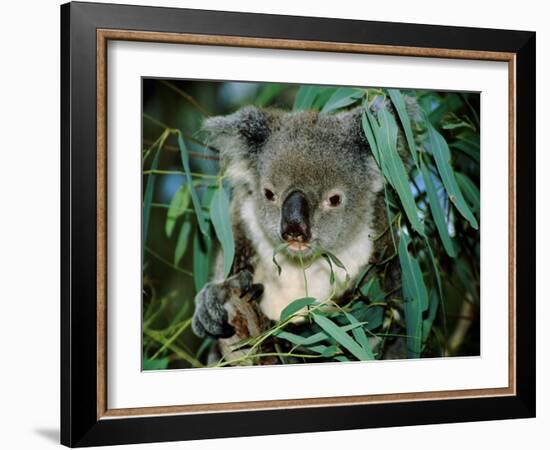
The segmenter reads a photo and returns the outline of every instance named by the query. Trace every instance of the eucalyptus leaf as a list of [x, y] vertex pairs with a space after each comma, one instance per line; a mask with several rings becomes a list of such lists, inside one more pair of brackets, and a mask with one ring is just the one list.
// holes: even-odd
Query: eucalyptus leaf
[[187, 184], [191, 197], [198, 225], [201, 232], [202, 232], [206, 239], [209, 239], [207, 228], [207, 220], [202, 209], [201, 203], [194, 186], [190, 167], [189, 156], [186, 145], [180, 132], [177, 133], [177, 138], [180, 154], [181, 161], [186, 175]]
[[432, 180], [432, 175], [425, 165], [425, 164], [421, 162], [421, 170], [427, 195], [429, 206], [439, 235], [445, 250], [450, 257], [456, 257], [455, 245], [449, 233], [443, 210], [440, 203], [435, 187]]
[[147, 358], [143, 358], [143, 370], [145, 371], [156, 370], [162, 370], [167, 368], [169, 362], [169, 358], [165, 357], [167, 358], [160, 358], [152, 360]]
[[325, 332], [333, 338], [359, 360], [365, 361], [373, 359], [371, 354], [368, 353], [356, 342], [340, 327], [326, 317], [319, 314], [313, 314], [313, 318], [316, 324], [320, 326]]
[[350, 280], [350, 276], [346, 268], [342, 262], [332, 253], [324, 249], [321, 252], [321, 256], [326, 260], [329, 265], [330, 271], [330, 280], [331, 286], [335, 281], [335, 276], [332, 264], [336, 265], [336, 266], [345, 271], [345, 281], [346, 285]]
[[317, 345], [315, 346], [307, 347], [307, 349], [314, 352], [319, 354], [324, 357], [331, 357], [340, 352], [340, 349], [335, 345], [328, 346], [324, 345]]
[[397, 112], [401, 122], [406, 138], [409, 149], [413, 158], [414, 162], [418, 165], [418, 160], [417, 149], [413, 133], [409, 116], [407, 112], [405, 101], [403, 95], [399, 89], [388, 89], [388, 93]]
[[384, 316], [384, 306], [368, 306], [365, 313], [363, 317], [359, 317], [357, 319], [367, 323], [365, 327], [367, 330], [371, 331], [378, 328], [383, 324]]
[[322, 108], [333, 94], [338, 88], [331, 88], [325, 87], [319, 92], [318, 93], [312, 106], [312, 109], [317, 110], [321, 110]]
[[371, 277], [366, 283], [359, 287], [359, 290], [360, 292], [363, 296], [368, 298], [369, 297], [369, 293], [372, 286], [376, 279], [375, 277]]
[[420, 357], [422, 338], [422, 313], [428, 308], [428, 297], [426, 288], [420, 267], [416, 259], [409, 253], [407, 248], [410, 241], [409, 237], [404, 233], [402, 233], [399, 246], [399, 256], [402, 272], [402, 279], [403, 291], [405, 299], [404, 305], [405, 319], [406, 325], [409, 357], [416, 358]]
[[423, 320], [422, 325], [422, 339], [425, 343], [427, 339], [431, 330], [432, 325], [437, 313], [438, 305], [439, 301], [438, 299], [438, 295], [435, 290], [431, 290], [429, 303], [428, 316]]
[[222, 248], [223, 256], [223, 267], [224, 277], [228, 276], [231, 270], [235, 253], [235, 243], [231, 224], [229, 208], [229, 200], [225, 190], [221, 187], [214, 192], [210, 208], [210, 216], [214, 229]]
[[466, 175], [458, 172], [455, 172], [456, 179], [462, 191], [472, 207], [479, 219], [480, 213], [480, 191], [470, 178]]
[[480, 158], [479, 143], [472, 142], [467, 140], [461, 140], [459, 135], [457, 139], [449, 144], [449, 147], [459, 150], [478, 164], [480, 163]]
[[446, 334], [447, 327], [446, 318], [445, 302], [444, 299], [442, 283], [440, 273], [440, 269], [438, 265], [434, 254], [430, 244], [428, 238], [425, 238], [425, 243], [432, 265], [434, 278], [435, 278], [439, 303], [441, 306], [442, 314], [442, 318], [443, 328]]
[[177, 219], [184, 214], [189, 204], [190, 199], [188, 186], [185, 184], [180, 186], [172, 198], [168, 209], [167, 216], [165, 223], [165, 230], [167, 237], [171, 237], [176, 223]]
[[462, 121], [457, 121], [453, 122], [443, 123], [441, 127], [443, 129], [449, 130], [453, 130], [461, 128], [468, 128], [474, 130], [475, 130], [475, 128], [472, 124]]
[[257, 97], [255, 102], [257, 106], [265, 106], [269, 103], [286, 88], [286, 85], [282, 84], [269, 83], [269, 84], [264, 85], [260, 93]]
[[[323, 331], [318, 332], [307, 337], [304, 337], [288, 331], [278, 330], [273, 334], [278, 338], [286, 340], [296, 345], [308, 346], [322, 341], [331, 339], [329, 335]], [[357, 327], [365, 325], [365, 322], [359, 322], [361, 323], [350, 325], [342, 326], [341, 329], [346, 332], [352, 330]]]
[[316, 299], [312, 297], [306, 297], [295, 300], [286, 306], [282, 311], [280, 315], [280, 320], [281, 322], [287, 319], [307, 306], [312, 305], [316, 303]]
[[206, 283], [208, 279], [209, 275], [212, 241], [209, 239], [205, 239], [205, 237], [197, 228], [194, 233], [193, 244], [193, 278], [196, 292], [199, 292]]
[[365, 285], [360, 288], [360, 291], [363, 296], [368, 298], [372, 302], [378, 302], [384, 300], [386, 295], [382, 289], [380, 283], [379, 278], [373, 276]]
[[[143, 239], [144, 245], [147, 241], [150, 218], [151, 207], [154, 191], [156, 176], [154, 173], [148, 175], [146, 186], [145, 189], [143, 204], [143, 219], [142, 228]], [[157, 151], [151, 166], [151, 170], [156, 170], [159, 161], [160, 151]]]
[[445, 115], [451, 111], [456, 110], [464, 105], [464, 101], [458, 94], [454, 93], [449, 93], [446, 97], [445, 101], [439, 102], [437, 107], [429, 113], [429, 118], [430, 122], [436, 124], [440, 123]]
[[336, 110], [350, 105], [358, 101], [364, 95], [363, 91], [356, 88], [341, 87], [336, 90], [329, 99], [323, 107], [321, 112], [328, 113]]
[[174, 260], [174, 265], [178, 266], [182, 258], [183, 257], [188, 246], [189, 238], [191, 230], [191, 221], [185, 221], [182, 225], [178, 237], [175, 249]]
[[363, 283], [367, 275], [373, 267], [373, 264], [369, 264], [364, 267], [360, 273], [356, 278], [355, 282], [354, 287], [355, 290], [359, 289], [361, 285], [365, 284]]
[[153, 172], [148, 175], [144, 194], [143, 205], [142, 238], [143, 242], [142, 249], [142, 259], [148, 236], [150, 218], [151, 206], [154, 192], [156, 177], [154, 172], [158, 167], [161, 151], [166, 140], [169, 135], [169, 130], [165, 130], [159, 139], [158, 148], [152, 162], [150, 169]]
[[431, 150], [433, 155], [440, 175], [451, 202], [455, 205], [457, 209], [473, 228], [478, 229], [478, 223], [465, 201], [456, 181], [450, 161], [451, 156], [449, 148], [444, 138], [433, 126], [428, 125], [428, 133]]
[[376, 120], [373, 118], [369, 121], [369, 114], [368, 109], [364, 109], [361, 118], [361, 124], [363, 128], [363, 133], [364, 133], [372, 153], [376, 162], [381, 169], [382, 165], [380, 159], [380, 150], [378, 150], [378, 146], [374, 132], [371, 125], [371, 121]]
[[[361, 346], [365, 353], [369, 355], [369, 359], [372, 360], [374, 359], [374, 355], [365, 332], [362, 327], [357, 327], [352, 330], [352, 333], [355, 339]], [[346, 318], [349, 320], [350, 324], [357, 324], [360, 322], [351, 314], [345, 313]]]
[[[378, 115], [380, 123], [378, 135], [379, 139], [377, 140], [383, 172], [390, 183], [396, 191], [399, 198], [411, 225], [420, 235], [424, 235], [424, 227], [422, 223], [419, 219], [418, 212], [409, 183], [408, 175], [403, 162], [397, 150], [397, 136], [398, 130], [394, 117], [384, 108], [379, 111]], [[374, 130], [378, 125], [375, 123], [370, 123]]]
[[[381, 326], [383, 322], [385, 309], [384, 305], [368, 305], [362, 301], [356, 301], [353, 305], [351, 313], [359, 322], [365, 324], [364, 329], [371, 331]], [[338, 323], [344, 323], [342, 319]]]
[[317, 96], [322, 89], [322, 88], [315, 86], [301, 86], [298, 90], [293, 107], [293, 111], [298, 111], [311, 109], [314, 102]]

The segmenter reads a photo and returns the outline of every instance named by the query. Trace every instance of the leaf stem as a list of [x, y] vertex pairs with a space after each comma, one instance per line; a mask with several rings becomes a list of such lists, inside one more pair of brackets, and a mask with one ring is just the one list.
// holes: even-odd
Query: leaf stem
[[241, 361], [245, 361], [251, 359], [266, 357], [270, 356], [285, 357], [313, 358], [323, 358], [323, 355], [299, 354], [294, 353], [290, 352], [286, 353], [270, 352], [265, 353], [248, 354], [238, 358], [230, 360], [217, 363], [214, 367], [223, 367], [237, 363]]
[[[198, 367], [200, 368], [205, 366], [202, 363], [174, 344], [172, 342], [166, 346], [171, 350], [180, 358], [188, 362], [194, 367]], [[144, 334], [156, 341], [164, 345], [167, 341], [164, 337], [158, 334], [151, 330], [144, 329]]]
[[[153, 170], [147, 170], [143, 171], [143, 175], [155, 174], [164, 175], [186, 175], [185, 171], [171, 170], [166, 170], [157, 169]], [[211, 179], [219, 179], [218, 175], [214, 175], [191, 172], [190, 174], [194, 177], [200, 178]]]
[[205, 116], [209, 116], [211, 114], [207, 110], [200, 105], [193, 97], [177, 87], [173, 84], [165, 80], [160, 80], [161, 83], [174, 91], [184, 98]]
[[[189, 151], [189, 156], [197, 158], [216, 161], [220, 161], [220, 157], [216, 155], [211, 155], [195, 151]], [[214, 152], [219, 153], [219, 150], [196, 139], [188, 135], [184, 135], [184, 137], [193, 142], [205, 148]], [[174, 152], [179, 152], [179, 150], [175, 145], [165, 144], [164, 147], [167, 150]], [[143, 142], [145, 145], [149, 145], [153, 144], [153, 141], [144, 138]], [[143, 151], [147, 152], [150, 148], [148, 148]]]
[[[308, 297], [309, 297], [308, 289], [308, 285], [306, 273], [306, 270], [304, 266], [303, 259], [301, 252], [299, 252], [298, 257], [299, 255], [300, 264], [303, 275], [305, 291], [305, 296]], [[308, 310], [309, 312], [309, 308], [308, 306]]]
[[156, 359], [159, 355], [175, 341], [181, 333], [187, 329], [191, 323], [192, 318], [190, 318], [183, 322], [183, 323], [172, 336], [165, 341], [162, 346], [150, 359], [152, 360]]

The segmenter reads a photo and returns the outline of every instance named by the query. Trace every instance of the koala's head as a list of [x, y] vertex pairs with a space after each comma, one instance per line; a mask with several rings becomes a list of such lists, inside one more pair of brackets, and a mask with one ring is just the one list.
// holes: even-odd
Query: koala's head
[[246, 220], [254, 220], [272, 246], [288, 242], [288, 255], [308, 257], [317, 246], [335, 252], [354, 240], [358, 232], [371, 223], [373, 212], [373, 200], [383, 187], [383, 180], [362, 130], [360, 108], [337, 114], [324, 114], [311, 111], [292, 113], [274, 110], [246, 107], [231, 115], [210, 118], [205, 121], [204, 127], [209, 133], [214, 144], [220, 148], [227, 177], [248, 197], [245, 201], [253, 203], [253, 218], [242, 217]]

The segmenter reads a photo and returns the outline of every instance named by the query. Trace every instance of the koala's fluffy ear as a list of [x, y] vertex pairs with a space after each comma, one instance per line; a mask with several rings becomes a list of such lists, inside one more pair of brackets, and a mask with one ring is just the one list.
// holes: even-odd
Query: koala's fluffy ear
[[226, 170], [226, 175], [235, 183], [251, 183], [253, 179], [253, 167], [260, 151], [270, 134], [270, 123], [274, 113], [251, 106], [247, 106], [230, 115], [213, 117], [206, 119], [203, 125], [203, 130], [209, 135], [209, 142], [220, 149], [221, 153], [222, 163]]

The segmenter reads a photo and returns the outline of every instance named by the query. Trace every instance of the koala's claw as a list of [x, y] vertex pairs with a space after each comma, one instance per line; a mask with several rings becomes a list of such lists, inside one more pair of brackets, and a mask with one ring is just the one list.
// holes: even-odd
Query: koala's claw
[[261, 284], [251, 284], [247, 290], [243, 292], [241, 292], [241, 298], [248, 294], [250, 295], [250, 297], [249, 301], [254, 301], [259, 300], [259, 299], [262, 295], [264, 290], [264, 286]]
[[259, 284], [253, 284], [253, 275], [248, 271], [242, 271], [222, 282], [218, 283], [207, 283], [197, 295], [195, 299], [195, 312], [192, 321], [192, 329], [197, 336], [202, 338], [209, 336], [216, 338], [222, 337], [224, 338], [232, 336], [235, 333], [233, 328], [228, 322], [227, 312], [223, 305], [229, 297], [236, 294], [242, 297], [247, 293], [251, 293], [251, 299], [257, 299], [263, 292], [263, 285]]

